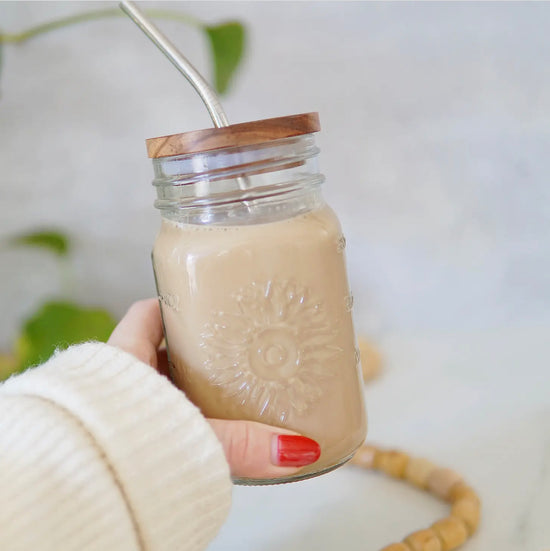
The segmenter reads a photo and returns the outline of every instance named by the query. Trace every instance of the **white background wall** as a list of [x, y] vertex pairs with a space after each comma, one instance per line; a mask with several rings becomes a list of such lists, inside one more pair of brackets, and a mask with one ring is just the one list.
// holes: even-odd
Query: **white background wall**
[[[393, 332], [450, 331], [550, 324], [550, 37], [550, 3], [468, 3], [309, 3], [162, 2], [155, 5], [187, 11], [211, 24], [232, 17], [248, 24], [248, 57], [224, 105], [232, 122], [318, 110], [321, 115], [322, 168], [327, 177], [326, 195], [339, 214], [347, 234], [350, 276], [356, 300], [356, 328], [375, 336]], [[73, 296], [86, 303], [104, 305], [119, 316], [134, 299], [155, 293], [148, 254], [160, 219], [153, 207], [152, 170], [144, 150], [144, 138], [211, 126], [208, 115], [189, 85], [130, 22], [120, 18], [79, 25], [44, 35], [19, 46], [5, 46], [0, 81], [0, 236], [51, 224], [70, 232], [75, 239]], [[2, 250], [0, 254], [0, 348], [8, 345], [20, 320], [32, 311], [38, 301], [61, 291], [56, 265], [46, 254]], [[117, 4], [109, 2], [0, 2], [0, 28], [12, 32], [61, 16]], [[199, 31], [165, 20], [160, 25], [203, 72], [208, 72], [207, 44]]]

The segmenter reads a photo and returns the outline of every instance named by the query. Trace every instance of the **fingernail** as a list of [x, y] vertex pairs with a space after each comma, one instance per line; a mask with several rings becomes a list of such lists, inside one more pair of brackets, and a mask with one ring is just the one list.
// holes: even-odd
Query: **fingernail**
[[274, 464], [281, 466], [286, 466], [301, 467], [315, 462], [320, 457], [321, 451], [319, 444], [315, 440], [299, 435], [275, 435], [273, 439], [274, 443], [273, 456]]

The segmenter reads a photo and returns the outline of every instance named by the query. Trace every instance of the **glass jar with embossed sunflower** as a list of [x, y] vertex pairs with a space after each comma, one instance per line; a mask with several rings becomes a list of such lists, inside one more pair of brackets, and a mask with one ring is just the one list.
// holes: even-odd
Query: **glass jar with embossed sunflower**
[[344, 255], [345, 243], [337, 217], [321, 196], [321, 185], [324, 180], [317, 167], [318, 150], [314, 134], [321, 129], [316, 112], [203, 130], [148, 140], [148, 151], [153, 160], [157, 198], [155, 205], [162, 213], [161, 227], [153, 251], [153, 263], [161, 306], [173, 380], [208, 417], [253, 420], [294, 430], [319, 442], [322, 451], [318, 460], [287, 479], [265, 480], [239, 479], [238, 484], [273, 483], [302, 479], [330, 471], [349, 459], [365, 438], [366, 424], [359, 360], [351, 314], [352, 298], [348, 286]]

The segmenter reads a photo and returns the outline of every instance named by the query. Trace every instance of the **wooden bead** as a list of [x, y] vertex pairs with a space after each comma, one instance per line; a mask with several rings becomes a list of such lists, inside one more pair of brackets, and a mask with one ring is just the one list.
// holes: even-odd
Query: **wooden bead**
[[402, 452], [391, 450], [387, 451], [381, 451], [376, 455], [374, 467], [395, 478], [403, 478], [407, 464], [409, 460], [409, 456]]
[[410, 459], [405, 470], [405, 477], [408, 482], [422, 489], [426, 489], [429, 475], [436, 469], [436, 466], [428, 460], [423, 458], [410, 458]]
[[432, 527], [433, 531], [437, 534], [441, 541], [442, 545], [442, 551], [449, 551], [456, 548], [464, 543], [468, 537], [468, 531], [466, 526], [462, 520], [452, 515], [433, 524]]
[[380, 551], [411, 551], [410, 547], [404, 543], [395, 543], [385, 547]]
[[454, 502], [466, 498], [476, 501], [480, 504], [480, 499], [476, 492], [469, 486], [465, 483], [461, 481], [452, 486], [449, 493], [449, 501]]
[[358, 345], [360, 353], [362, 372], [364, 383], [375, 378], [380, 374], [382, 367], [382, 361], [381, 356], [377, 349], [365, 338], [359, 337], [358, 340]]
[[478, 499], [473, 499], [469, 497], [465, 497], [454, 502], [451, 509], [451, 515], [461, 519], [465, 524], [467, 528], [470, 536], [476, 531], [480, 520], [480, 504]]
[[361, 467], [370, 469], [374, 467], [376, 457], [378, 450], [374, 446], [366, 445], [362, 445], [357, 451], [353, 457], [350, 461], [350, 464], [356, 465]]
[[442, 544], [436, 533], [430, 529], [426, 529], [415, 532], [406, 537], [404, 541], [409, 545], [412, 551], [442, 551]]
[[450, 491], [453, 486], [462, 480], [461, 475], [450, 469], [438, 468], [433, 471], [430, 474], [427, 481], [427, 489], [432, 493], [444, 499], [449, 499]]
[[451, 551], [462, 545], [476, 530], [480, 521], [481, 502], [475, 491], [465, 483], [457, 473], [449, 469], [438, 468], [428, 460], [420, 458], [410, 458], [407, 454], [394, 450], [381, 450], [371, 445], [363, 445], [352, 458], [351, 463], [366, 468], [378, 469], [395, 478], [404, 478], [414, 485], [428, 490], [434, 494], [451, 502], [451, 515], [433, 524], [430, 528], [412, 533], [401, 542], [386, 546], [380, 551]]

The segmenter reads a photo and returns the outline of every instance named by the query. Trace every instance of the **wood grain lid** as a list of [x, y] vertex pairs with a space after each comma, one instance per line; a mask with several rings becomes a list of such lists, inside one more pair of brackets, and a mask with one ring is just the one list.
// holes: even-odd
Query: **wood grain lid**
[[320, 131], [320, 123], [318, 113], [309, 113], [261, 120], [231, 125], [226, 127], [205, 129], [155, 138], [146, 139], [148, 157], [157, 158], [178, 155], [203, 152], [222, 148], [260, 144], [278, 139], [296, 136]]

